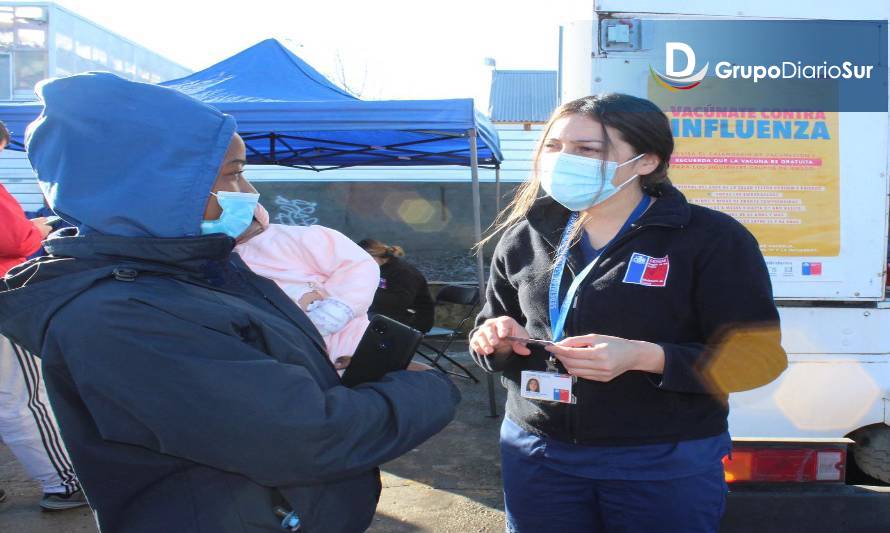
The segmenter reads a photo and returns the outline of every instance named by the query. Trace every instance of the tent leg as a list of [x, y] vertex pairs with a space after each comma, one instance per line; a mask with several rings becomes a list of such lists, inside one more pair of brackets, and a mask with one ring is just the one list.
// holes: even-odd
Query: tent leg
[[[481, 205], [481, 198], [478, 167], [477, 138], [477, 133], [475, 129], [472, 129], [468, 131], [470, 146], [472, 185], [474, 216], [474, 230], [476, 242], [480, 242], [482, 238]], [[494, 418], [498, 416], [494, 387], [495, 385], [492, 373], [486, 373], [489, 404], [489, 417]], [[480, 294], [480, 298], [484, 300], [485, 294], [485, 283], [483, 249], [480, 248], [477, 253], [477, 269], [478, 283]]]
[[501, 209], [501, 187], [500, 172], [500, 168], [498, 165], [495, 169], [495, 184], [496, 204], [496, 208], [495, 212], [499, 213]]

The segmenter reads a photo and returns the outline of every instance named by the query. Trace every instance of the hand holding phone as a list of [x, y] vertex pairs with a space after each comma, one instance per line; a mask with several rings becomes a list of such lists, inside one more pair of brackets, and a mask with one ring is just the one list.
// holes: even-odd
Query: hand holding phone
[[343, 384], [350, 387], [367, 382], [378, 381], [388, 372], [406, 369], [423, 337], [422, 333], [408, 326], [382, 315], [374, 315], [342, 377]]

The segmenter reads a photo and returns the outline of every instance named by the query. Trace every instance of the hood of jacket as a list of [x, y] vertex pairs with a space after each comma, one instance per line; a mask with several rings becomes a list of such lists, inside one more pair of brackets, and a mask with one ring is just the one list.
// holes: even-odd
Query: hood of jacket
[[126, 80], [110, 73], [94, 72], [50, 80], [39, 84], [36, 91], [44, 107], [41, 115], [28, 127], [25, 137], [28, 156], [49, 205], [61, 217], [79, 227], [80, 232], [129, 237], [179, 237], [198, 236], [207, 199], [237, 125], [234, 119], [191, 97], [169, 88]]

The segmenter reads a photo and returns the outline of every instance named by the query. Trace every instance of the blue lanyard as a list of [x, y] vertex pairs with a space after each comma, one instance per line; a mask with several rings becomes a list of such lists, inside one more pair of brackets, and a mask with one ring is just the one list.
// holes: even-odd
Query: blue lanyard
[[650, 204], [650, 198], [645, 194], [642, 199], [613, 239], [599, 250], [594, 258], [574, 279], [567, 292], [561, 305], [559, 305], [559, 292], [563, 273], [569, 253], [570, 241], [570, 231], [580, 215], [576, 212], [572, 213], [565, 227], [557, 252], [557, 262], [552, 274], [548, 297], [549, 301], [549, 312], [553, 341], [560, 341], [564, 336], [564, 328], [571, 304], [578, 289], [583, 281], [596, 265], [599, 259], [612, 242], [625, 232], [631, 224], [643, 214]]

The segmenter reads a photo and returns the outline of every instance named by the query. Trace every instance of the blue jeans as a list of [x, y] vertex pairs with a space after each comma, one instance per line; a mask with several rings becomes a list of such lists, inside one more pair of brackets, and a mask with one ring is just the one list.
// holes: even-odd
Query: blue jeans
[[705, 473], [676, 479], [647, 481], [631, 480], [598, 480], [575, 476], [549, 468], [544, 457], [530, 457], [515, 449], [501, 446], [502, 471], [508, 532], [531, 533], [558, 531], [562, 533], [584, 532], [635, 533], [717, 533], [724, 512], [727, 489], [722, 464], [717, 463], [712, 470]]

